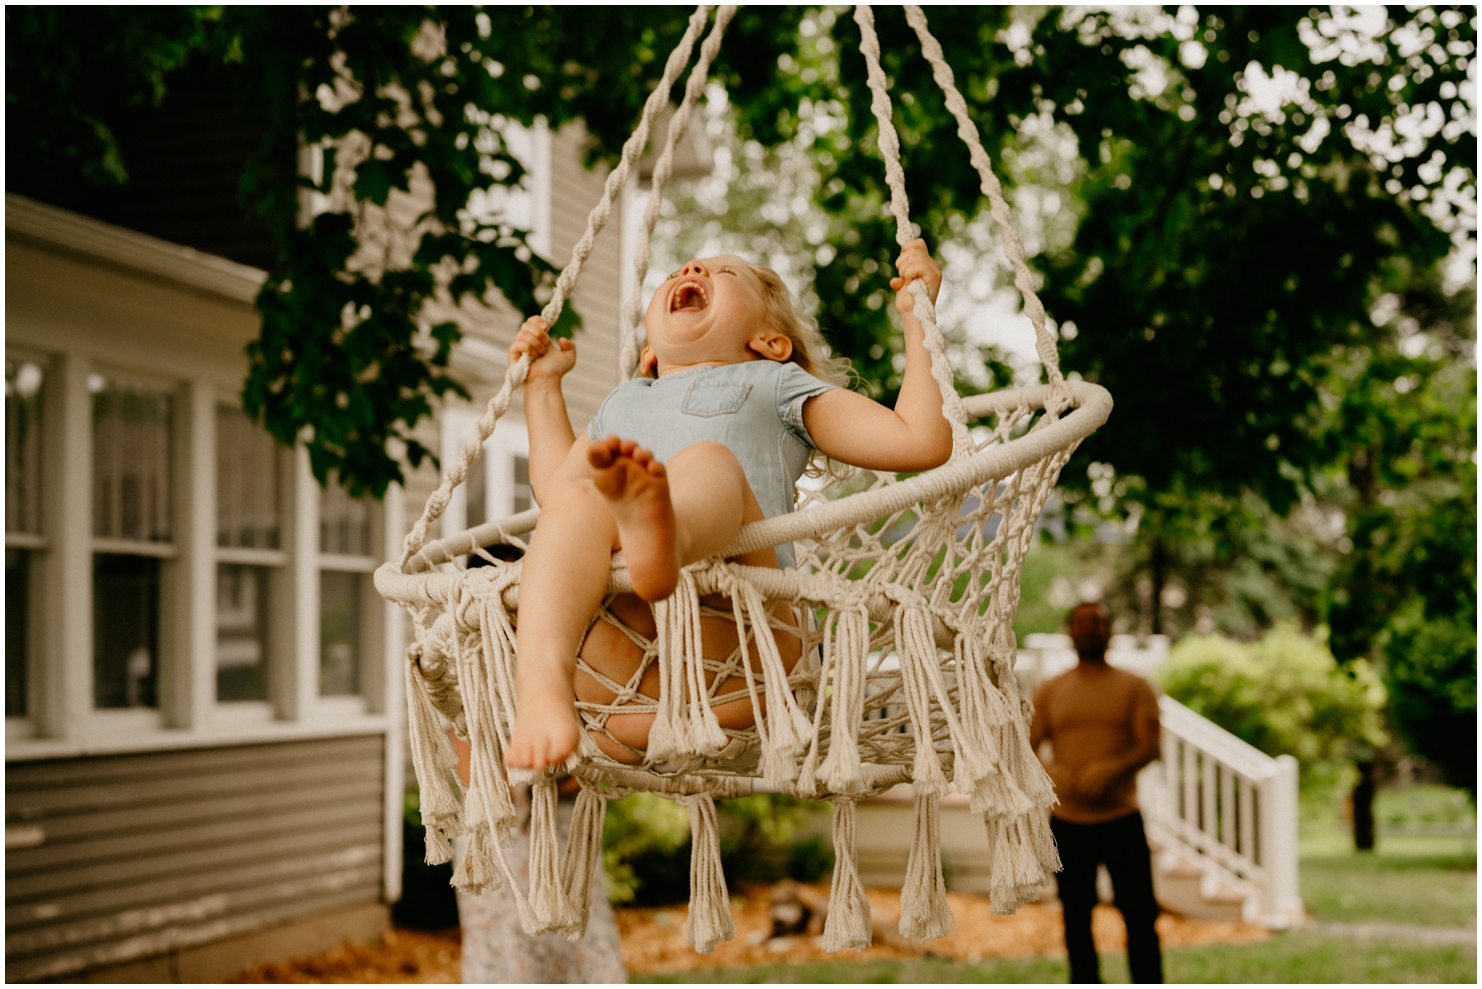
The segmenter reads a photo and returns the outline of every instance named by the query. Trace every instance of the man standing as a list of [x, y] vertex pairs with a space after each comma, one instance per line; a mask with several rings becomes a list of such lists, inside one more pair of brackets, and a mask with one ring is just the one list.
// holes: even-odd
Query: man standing
[[1135, 983], [1162, 983], [1161, 951], [1154, 924], [1158, 911], [1152, 884], [1150, 855], [1136, 798], [1136, 772], [1160, 755], [1158, 701], [1149, 683], [1134, 674], [1108, 666], [1105, 655], [1111, 629], [1110, 614], [1105, 604], [1086, 602], [1072, 610], [1068, 627], [1080, 660], [1076, 667], [1040, 685], [1035, 692], [1031, 742], [1037, 752], [1042, 741], [1050, 740], [1054, 751], [1046, 766], [1058, 798], [1051, 823], [1064, 868], [1056, 877], [1063, 910], [1071, 983], [1100, 983], [1099, 966], [1091, 929], [1092, 910], [1097, 901], [1097, 865], [1105, 864], [1111, 877], [1117, 906], [1126, 922], [1130, 974]]

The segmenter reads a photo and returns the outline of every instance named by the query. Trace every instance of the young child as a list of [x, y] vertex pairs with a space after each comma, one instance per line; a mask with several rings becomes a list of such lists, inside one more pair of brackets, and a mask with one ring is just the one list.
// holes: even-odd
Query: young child
[[[674, 592], [682, 566], [723, 551], [744, 524], [793, 510], [794, 486], [813, 449], [848, 465], [888, 472], [927, 470], [947, 461], [952, 437], [907, 283], [920, 277], [934, 302], [942, 274], [920, 239], [904, 246], [892, 286], [905, 331], [906, 365], [895, 410], [822, 379], [818, 332], [799, 316], [788, 291], [775, 273], [728, 256], [688, 262], [655, 291], [645, 321], [648, 342], [641, 357], [641, 376], [612, 391], [580, 441], [568, 418], [559, 380], [576, 364], [576, 346], [566, 339], [553, 346], [542, 318], [527, 319], [510, 350], [511, 363], [527, 352], [532, 359], [525, 394], [532, 487], [542, 511], [523, 565], [517, 632], [517, 713], [506, 765], [539, 770], [562, 763], [575, 749], [581, 732], [575, 709], [577, 651], [612, 681], [625, 682], [637, 666], [621, 670], [625, 655], [595, 656], [582, 639], [605, 594], [612, 552], [623, 550], [637, 597], [655, 603]], [[743, 554], [737, 561], [759, 566], [793, 565], [791, 546]], [[723, 726], [751, 722], [750, 706], [741, 711], [716, 713]], [[646, 747], [648, 717], [625, 743], [635, 751]]]

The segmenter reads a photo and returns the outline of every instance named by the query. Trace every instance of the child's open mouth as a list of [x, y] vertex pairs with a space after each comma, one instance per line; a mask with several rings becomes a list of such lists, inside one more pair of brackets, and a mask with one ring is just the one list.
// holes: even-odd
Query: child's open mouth
[[699, 312], [707, 308], [710, 300], [705, 285], [700, 281], [691, 279], [680, 282], [672, 291], [669, 311], [673, 313], [682, 311]]

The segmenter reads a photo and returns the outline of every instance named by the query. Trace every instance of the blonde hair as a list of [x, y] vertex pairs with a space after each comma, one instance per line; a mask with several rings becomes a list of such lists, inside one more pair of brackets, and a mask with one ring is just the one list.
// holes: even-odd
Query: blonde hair
[[[768, 268], [743, 262], [750, 269], [761, 285], [764, 304], [764, 317], [771, 328], [787, 336], [792, 343], [792, 352], [788, 360], [822, 381], [841, 387], [848, 388], [855, 374], [848, 358], [833, 354], [815, 321], [802, 312], [794, 295], [777, 273]], [[813, 478], [825, 477], [837, 481], [845, 480], [855, 472], [852, 466], [836, 461], [816, 449], [810, 453], [804, 475]]]
[[846, 388], [854, 374], [849, 358], [833, 355], [815, 321], [802, 312], [794, 295], [776, 272], [767, 268], [744, 262], [761, 285], [766, 321], [772, 329], [787, 336], [792, 344], [792, 353], [788, 360], [820, 380]]

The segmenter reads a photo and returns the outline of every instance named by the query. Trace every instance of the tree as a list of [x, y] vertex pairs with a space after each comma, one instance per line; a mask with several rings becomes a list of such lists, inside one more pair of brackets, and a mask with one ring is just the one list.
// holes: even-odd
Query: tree
[[[1119, 395], [1118, 428], [1100, 431], [1066, 475], [1086, 491], [1092, 462], [1141, 480], [1129, 496], [1155, 517], [1181, 491], [1258, 492], [1280, 511], [1294, 498], [1312, 451], [1305, 420], [1315, 408], [1317, 367], [1333, 346], [1361, 333], [1374, 278], [1400, 260], [1423, 269], [1451, 246], [1433, 220], [1471, 189], [1475, 142], [1462, 89], [1476, 29], [1460, 7], [1399, 12], [1367, 35], [1345, 19], [1277, 8], [1240, 8], [1212, 15], [1017, 8], [940, 8], [931, 18], [989, 147], [1002, 160], [1031, 118], [1070, 129], [1088, 166], [1077, 190], [1085, 211], [1072, 247], [1043, 259], [1045, 301], [1059, 320], [1067, 363]], [[412, 460], [425, 453], [408, 436], [432, 397], [457, 387], [440, 369], [457, 331], [438, 326], [429, 357], [417, 351], [419, 305], [434, 289], [428, 269], [444, 259], [467, 266], [453, 292], [499, 290], [528, 310], [548, 272], [513, 229], [467, 216], [470, 193], [519, 178], [488, 117], [584, 119], [595, 137], [594, 158], [611, 155], [628, 133], [656, 66], [677, 37], [686, 15], [678, 8], [419, 8], [203, 10], [140, 33], [163, 40], [124, 50], [30, 7], [8, 15], [9, 57], [10, 101], [28, 102], [40, 79], [61, 84], [52, 100], [80, 121], [103, 121], [110, 105], [86, 70], [57, 74], [43, 64], [81, 43], [86, 67], [94, 50], [167, 52], [123, 74], [126, 86], [168, 87], [170, 67], [195, 56], [240, 66], [245, 90], [270, 122], [262, 153], [244, 177], [244, 190], [276, 229], [284, 262], [263, 293], [264, 334], [246, 399], [285, 442], [311, 424], [315, 466], [375, 491], [400, 474], [384, 443], [400, 436]], [[814, 274], [825, 324], [875, 391], [893, 391], [897, 347], [881, 292], [855, 296], [893, 253], [855, 29], [832, 12], [787, 8], [738, 16], [716, 69], [737, 109], [743, 132], [770, 146], [796, 132], [804, 107], [835, 110], [840, 126], [815, 138], [823, 207], [841, 219]], [[379, 205], [423, 168], [435, 187], [434, 229], [424, 234], [413, 267], [375, 281], [348, 269], [353, 250], [347, 215], [322, 215], [301, 231], [298, 196], [272, 169], [285, 146], [331, 140], [358, 129], [375, 150], [356, 170], [356, 201]], [[882, 8], [877, 20], [896, 94], [913, 203], [938, 241], [982, 206], [977, 184], [901, 14]], [[90, 161], [97, 149], [75, 134], [61, 156]], [[350, 98], [326, 105], [320, 88], [340, 85]], [[1300, 230], [1301, 251], [1272, 250]]]
[[1327, 591], [1326, 610], [1335, 654], [1344, 661], [1370, 660], [1384, 672], [1394, 723], [1413, 750], [1440, 765], [1451, 784], [1476, 790], [1476, 478], [1475, 293], [1446, 294], [1432, 278], [1382, 296], [1372, 315], [1383, 335], [1335, 371], [1324, 387], [1329, 412], [1322, 435], [1335, 466], [1330, 497], [1348, 510], [1345, 556]]
[[[1447, 252], [1475, 253], [1475, 9], [1455, 6], [1360, 12], [1247, 6], [1202, 12], [1184, 8], [940, 7], [929, 15], [988, 149], [1020, 189], [1044, 181], [1027, 152], [1040, 134], [1073, 148], [1062, 227], [1036, 260], [1067, 368], [1105, 385], [1118, 401], [1112, 422], [1083, 445], [1063, 478], [1072, 505], [1133, 515], [1152, 590], [1155, 629], [1166, 574], [1202, 539], [1216, 561], [1251, 552], [1242, 505], [1261, 518], [1286, 516], [1303, 494], [1330, 495], [1348, 511], [1353, 550], [1327, 593], [1339, 656], [1382, 658], [1402, 729], [1422, 752], [1441, 752], [1475, 714], [1474, 508], [1475, 379], [1417, 363], [1402, 327], [1369, 318], [1377, 301], [1394, 295], [1414, 317], [1457, 302], [1431, 283]], [[437, 397], [460, 390], [445, 368], [458, 327], [425, 325], [425, 303], [441, 291], [481, 298], [496, 290], [522, 311], [534, 311], [553, 272], [512, 225], [468, 210], [472, 195], [519, 181], [520, 166], [501, 139], [502, 121], [586, 121], [594, 163], [615, 155], [688, 15], [681, 7], [11, 8], [7, 8], [8, 173], [117, 186], [130, 172], [111, 127], [121, 114], [158, 103], [184, 68], [205, 61], [233, 77], [241, 103], [262, 122], [263, 140], [241, 179], [243, 198], [271, 227], [281, 256], [258, 301], [265, 320], [243, 399], [281, 441], [306, 441], [316, 473], [377, 494], [427, 455], [411, 434]], [[895, 391], [900, 348], [881, 284], [895, 251], [855, 27], [830, 8], [742, 9], [716, 66], [744, 141], [802, 143], [811, 153], [825, 225], [797, 273], [812, 280], [826, 332], [878, 396]], [[958, 236], [982, 213], [979, 185], [902, 14], [883, 7], [876, 13], [916, 215], [936, 243]], [[425, 180], [434, 198], [407, 263], [367, 269], [356, 261], [356, 215]], [[324, 175], [353, 167], [352, 206], [300, 225], [303, 178], [282, 171], [302, 147], [321, 149]], [[326, 153], [349, 134], [363, 135], [367, 154], [350, 164]], [[962, 376], [969, 388], [995, 377], [976, 368]]]
[[[1197, 492], [1233, 497], [1252, 490], [1282, 515], [1295, 502], [1324, 452], [1310, 429], [1333, 347], [1362, 343], [1376, 283], [1395, 266], [1425, 270], [1451, 250], [1452, 188], [1465, 200], [1474, 185], [1475, 126], [1463, 92], [1476, 31], [1469, 10], [1390, 11], [1389, 21], [1366, 33], [1348, 19], [1290, 8], [1246, 7], [1199, 15], [1190, 8], [1149, 17], [1137, 12], [965, 7], [932, 9], [931, 20], [989, 150], [1010, 158], [1026, 120], [1071, 130], [1088, 167], [1076, 191], [1086, 210], [1070, 249], [1038, 259], [1046, 281], [1040, 295], [1059, 322], [1065, 365], [1108, 387], [1117, 400], [1114, 422], [1087, 441], [1064, 477], [1085, 502], [1107, 464], [1126, 484], [1121, 505], [1139, 513], [1155, 584], [1167, 554], [1164, 533]], [[881, 393], [899, 384], [891, 355], [900, 348], [881, 301], [859, 288], [894, 254], [893, 229], [879, 209], [886, 197], [874, 148], [863, 66], [852, 24], [819, 19], [826, 28], [787, 67], [791, 89], [737, 102], [752, 133], [766, 144], [795, 132], [799, 96], [844, 124], [817, 139], [824, 208], [847, 221], [829, 243], [835, 256], [815, 271], [822, 318], [837, 344]], [[981, 208], [980, 192], [910, 32], [896, 11], [877, 12], [887, 74], [893, 78], [912, 201], [927, 230], [940, 240]]]

